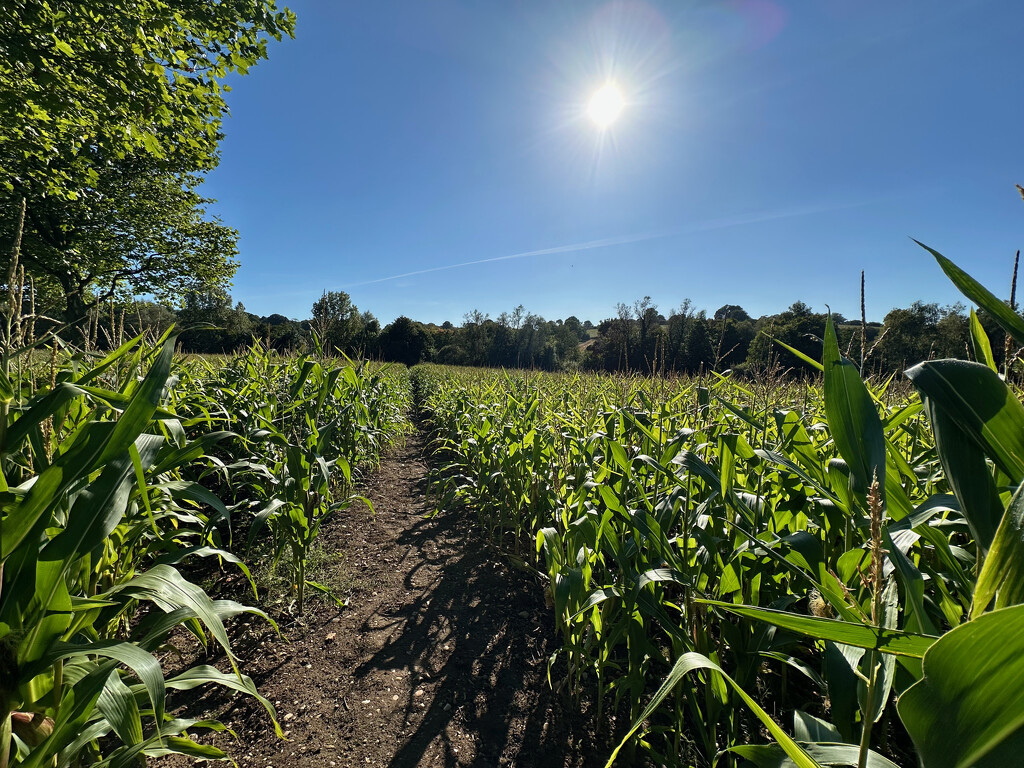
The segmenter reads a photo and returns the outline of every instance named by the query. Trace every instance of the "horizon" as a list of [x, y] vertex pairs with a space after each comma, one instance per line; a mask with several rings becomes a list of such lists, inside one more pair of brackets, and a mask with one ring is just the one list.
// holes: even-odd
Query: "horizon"
[[[399, 315], [440, 325], [476, 309], [493, 317], [520, 304], [545, 318], [605, 319], [616, 305], [649, 296], [665, 316], [687, 298], [710, 313], [723, 304], [741, 304], [752, 316], [779, 313], [795, 301], [859, 318], [860, 270], [865, 270], [868, 317], [878, 318], [915, 300], [949, 306], [959, 298], [928, 254], [910, 240], [919, 239], [963, 265], [983, 283], [1008, 287], [1023, 214], [1014, 184], [1024, 181], [1018, 126], [1024, 124], [1023, 75], [1015, 60], [1024, 7], [985, 0], [936, 9], [923, 3], [802, 6], [759, 0], [721, 4], [624, 2], [470, 8], [451, 1], [403, 8], [400, 17], [380, 7], [299, 2], [289, 3], [298, 16], [296, 39], [270, 45], [270, 58], [245, 77], [233, 77], [221, 161], [202, 191], [220, 201], [211, 210], [240, 232], [240, 266], [231, 295], [255, 314], [305, 318], [323, 290], [348, 292], [354, 304], [386, 324]], [[593, 120], [591, 99], [608, 83], [615, 83], [622, 103], [606, 125]]]
[[[596, 328], [603, 322], [614, 319], [614, 306], [611, 314], [596, 319], [592, 317], [584, 317], [573, 312], [556, 316], [545, 316], [532, 312], [530, 308], [524, 305], [524, 309], [527, 314], [537, 314], [544, 322], [562, 322], [574, 316], [581, 324], [591, 323], [591, 327]], [[449, 318], [439, 321], [428, 321], [405, 315], [400, 315], [385, 322], [374, 316], [384, 328], [400, 316], [429, 327], [441, 327], [447, 322], [458, 328], [465, 321], [465, 317]], [[311, 316], [289, 316], [279, 312], [272, 312], [263, 314], [254, 312], [242, 301], [232, 295], [232, 307], [240, 301], [246, 313], [264, 319], [277, 315], [284, 317], [291, 322], [306, 323], [311, 321]], [[966, 316], [968, 308], [961, 294], [959, 300], [946, 304], [916, 300], [903, 307], [896, 307], [892, 309], [908, 309], [917, 301], [926, 304], [936, 304], [941, 312], [960, 310]], [[697, 306], [692, 300], [687, 310], [694, 315], [703, 312], [708, 319], [713, 319], [716, 312], [728, 305], [737, 306], [747, 312], [746, 307], [731, 302], [715, 308]], [[840, 317], [845, 321], [841, 325], [861, 324], [861, 317], [830, 310], [827, 306], [821, 311], [807, 304], [813, 314], [829, 314]], [[774, 312], [758, 314], [749, 313], [750, 321], [755, 322], [780, 315], [789, 310], [794, 303], [805, 303], [798, 300]], [[656, 306], [658, 313], [667, 319], [679, 311], [680, 305], [688, 300], [685, 296], [683, 301], [668, 310]], [[500, 315], [516, 309], [518, 307], [510, 307], [495, 315], [484, 313], [484, 321], [498, 322]], [[867, 316], [866, 321], [868, 326], [884, 326], [884, 319]], [[356, 305], [359, 312], [371, 311]], [[470, 314], [473, 310], [468, 310], [464, 315]]]

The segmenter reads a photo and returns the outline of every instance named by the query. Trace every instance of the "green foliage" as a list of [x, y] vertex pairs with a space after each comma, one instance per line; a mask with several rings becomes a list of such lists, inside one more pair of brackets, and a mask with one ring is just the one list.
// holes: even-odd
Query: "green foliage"
[[961, 304], [941, 309], [937, 304], [927, 304], [916, 300], [908, 309], [893, 309], [884, 318], [885, 336], [878, 345], [881, 364], [888, 370], [902, 370], [922, 360], [936, 358], [965, 357], [969, 331], [969, 320]]
[[[824, 335], [828, 315], [814, 312], [804, 303], [797, 301], [780, 314], [761, 319], [759, 323], [761, 334], [752, 342], [747, 360], [748, 366], [756, 371], [766, 371], [776, 363], [786, 369], [807, 370], [807, 366], [803, 359], [788, 349], [792, 348], [805, 355], [814, 358], [820, 357], [822, 339]], [[785, 343], [783, 347], [776, 345], [773, 340]], [[834, 322], [841, 323], [841, 318], [836, 318]]]
[[378, 339], [377, 348], [382, 359], [401, 363], [411, 366], [430, 359], [433, 348], [432, 338], [426, 328], [403, 315], [384, 328]]
[[[250, 549], [232, 539], [242, 515], [250, 514], [251, 556], [288, 557], [295, 574], [300, 604], [305, 584], [305, 562], [323, 520], [349, 505], [355, 469], [372, 465], [389, 442], [403, 432], [406, 400], [404, 369], [327, 367], [306, 358], [281, 358], [258, 349], [218, 366], [174, 360], [174, 336], [147, 346], [140, 335], [107, 354], [53, 353], [53, 386], [30, 365], [0, 376], [4, 428], [0, 430], [0, 561], [3, 565], [0, 587], [0, 765], [122, 765], [173, 752], [209, 759], [225, 758], [222, 750], [195, 742], [192, 735], [204, 729], [224, 730], [219, 722], [169, 716], [165, 706], [166, 692], [213, 684], [254, 696], [274, 717], [274, 710], [239, 668], [229, 646], [226, 622], [240, 613], [266, 614], [230, 600], [213, 599], [185, 576], [196, 558], [211, 558], [252, 578], [238, 553]], [[216, 643], [225, 652], [231, 672], [200, 666], [167, 678], [157, 654], [172, 631], [192, 633], [202, 644]]]
[[340, 353], [349, 354], [366, 349], [368, 345], [376, 341], [376, 336], [380, 329], [376, 319], [369, 313], [360, 313], [348, 294], [342, 291], [325, 291], [321, 297], [313, 304], [310, 325], [323, 349], [332, 354]]
[[6, 4], [0, 18], [0, 110], [5, 116], [0, 133], [0, 164], [8, 174], [0, 182], [6, 189], [21, 188], [31, 197], [47, 194], [71, 198], [95, 184], [98, 166], [140, 152], [180, 168], [206, 170], [215, 164], [221, 119], [226, 110], [221, 79], [230, 72], [244, 73], [266, 55], [267, 37], [278, 39], [293, 32], [294, 16], [271, 1], [229, 0], [212, 4], [151, 0], [100, 0], [84, 3], [56, 0], [22, 0]]
[[[608, 707], [631, 719], [624, 748], [640, 748], [657, 764], [711, 764], [732, 753], [759, 765], [903, 765], [912, 744], [924, 766], [1003, 765], [1014, 760], [1024, 728], [1024, 710], [1007, 679], [1022, 652], [1016, 641], [1024, 583], [1021, 574], [1024, 407], [996, 371], [980, 337], [981, 362], [930, 359], [907, 372], [921, 400], [895, 392], [896, 382], [865, 382], [842, 353], [834, 322], [825, 318], [819, 352], [788, 349], [803, 365], [822, 360], [824, 387], [765, 378], [743, 383], [724, 376], [670, 382], [634, 377], [521, 376], [421, 366], [413, 370], [414, 390], [429, 416], [441, 464], [434, 477], [438, 506], [461, 502], [474, 511], [495, 545], [546, 580], [562, 647], [557, 656], [569, 692], [596, 696], [599, 722]], [[965, 274], [935, 254], [948, 273], [1013, 334], [1018, 324]], [[794, 710], [792, 736], [766, 713]], [[755, 743], [762, 726], [778, 745]], [[890, 722], [885, 738], [874, 723]]]
[[217, 165], [221, 120], [227, 111], [222, 80], [231, 72], [244, 73], [266, 55], [268, 40], [292, 34], [295, 17], [271, 0], [227, 0], [215, 3], [192, 3], [170, 0], [71, 2], [67, 0], [19, 0], [5, 4], [0, 19], [0, 109], [5, 117], [0, 130], [0, 241], [16, 241], [22, 236], [18, 223], [23, 203], [27, 205], [23, 264], [44, 293], [58, 288], [63, 298], [45, 311], [79, 324], [91, 304], [114, 295], [173, 296], [188, 288], [225, 287], [236, 268], [237, 232], [206, 216], [206, 201], [195, 192], [203, 174]]
[[1006, 684], [1019, 679], [1024, 669], [1024, 605], [991, 612], [951, 631], [929, 649], [924, 658], [924, 677], [904, 693], [899, 700], [899, 714], [914, 740], [921, 761], [928, 768], [982, 768], [1011, 765], [1018, 760], [1024, 745], [1024, 706], [1018, 686]]
[[256, 345], [223, 366], [206, 371], [206, 385], [216, 396], [216, 401], [201, 407], [204, 413], [215, 409], [225, 414], [225, 428], [239, 435], [246, 454], [223, 493], [253, 514], [244, 546], [247, 552], [267, 536], [274, 562], [286, 557], [290, 566], [292, 590], [300, 613], [303, 608], [306, 586], [323, 587], [305, 579], [306, 561], [323, 523], [356, 500], [367, 501], [352, 494], [355, 470], [374, 466], [385, 449], [405, 432], [408, 389], [404, 368], [355, 366], [341, 360], [334, 366], [307, 356], [280, 357]]
[[[52, 313], [65, 311], [68, 321], [81, 320], [89, 307], [112, 296], [124, 299], [137, 295], [151, 295], [162, 300], [175, 299], [187, 292], [225, 285], [236, 270], [237, 233], [216, 220], [209, 220], [204, 207], [209, 202], [194, 191], [202, 179], [193, 174], [166, 173], [146, 158], [133, 156], [100, 166], [96, 181], [73, 199], [50, 195], [30, 198], [23, 241], [23, 265], [37, 280], [58, 286], [65, 305], [47, 309]], [[2, 210], [13, 210], [18, 191], [0, 197]]]
[[[153, 653], [175, 626], [187, 627], [206, 643], [207, 633], [231, 656], [223, 621], [240, 612], [263, 613], [231, 602], [215, 601], [184, 579], [174, 565], [158, 561], [159, 554], [191, 549], [231, 557], [219, 549], [216, 534], [205, 526], [205, 516], [189, 509], [170, 488], [179, 486], [189, 463], [203, 454], [202, 442], [189, 441], [179, 415], [168, 409], [164, 394], [172, 371], [173, 337], [152, 350], [142, 347], [136, 338], [91, 367], [74, 358], [53, 389], [16, 393], [2, 444], [2, 593], [0, 597], [0, 642], [6, 647], [0, 718], [13, 726], [14, 742], [7, 729], [0, 755], [12, 748], [16, 764], [45, 765], [59, 754], [66, 765], [107, 735], [114, 738], [106, 754], [111, 762], [148, 754], [154, 749], [189, 752], [194, 742], [174, 737], [205, 725], [164, 715], [165, 688], [185, 686], [185, 678], [166, 680]], [[258, 696], [251, 680], [236, 671], [235, 676], [212, 672], [203, 679]], [[143, 603], [154, 609], [148, 622], [133, 619]], [[221, 751], [204, 747], [210, 757], [222, 756]], [[97, 385], [112, 378], [115, 388]]]

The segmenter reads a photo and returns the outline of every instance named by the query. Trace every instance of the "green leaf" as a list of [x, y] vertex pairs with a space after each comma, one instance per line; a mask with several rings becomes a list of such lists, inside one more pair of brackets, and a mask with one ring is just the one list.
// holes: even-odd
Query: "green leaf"
[[132, 669], [144, 685], [158, 720], [163, 719], [165, 692], [163, 673], [159, 663], [155, 657], [133, 643], [116, 641], [102, 641], [88, 644], [55, 643], [40, 660], [32, 665], [25, 671], [24, 676], [34, 675], [51, 666], [57, 661], [79, 657], [99, 656], [113, 660]]
[[283, 733], [278, 722], [275, 709], [269, 700], [260, 695], [252, 679], [245, 675], [230, 675], [222, 672], [211, 666], [202, 665], [190, 669], [180, 675], [166, 681], [167, 687], [178, 690], [188, 690], [204, 684], [214, 684], [250, 695], [257, 699], [271, 717], [276, 732], [279, 737], [283, 738]]
[[128, 406], [117, 421], [113, 432], [101, 458], [101, 463], [125, 451], [145, 431], [157, 408], [169, 375], [173, 358], [176, 335], [166, 340], [145, 378], [134, 393]]
[[961, 293], [991, 315], [1002, 328], [1013, 336], [1019, 344], [1024, 344], [1024, 319], [1011, 308], [950, 260], [931, 248], [915, 240], [917, 244], [932, 254], [945, 273]]
[[254, 598], [258, 600], [257, 586], [246, 563], [237, 556], [229, 551], [205, 545], [194, 545], [169, 551], [157, 558], [155, 564], [175, 565], [188, 559], [194, 557], [204, 558], [209, 557], [215, 557], [236, 565], [246, 577], [254, 593]]
[[977, 618], [995, 601], [994, 607], [998, 609], [1024, 603], [1024, 483], [1014, 493], [995, 534], [976, 583], [971, 610], [971, 618]]
[[[862, 679], [858, 688], [858, 698], [864, 721], [877, 722], [885, 711], [891, 690], [895, 668], [896, 657], [891, 654], [882, 654], [878, 651], [873, 651], [867, 655], [868, 675], [872, 674], [871, 669], [877, 665], [875, 674], [876, 684], [870, 691], [874, 696], [868, 697], [869, 689]], [[882, 596], [882, 626], [892, 631], [896, 627], [899, 613], [899, 598], [896, 582], [891, 578], [887, 583]]]
[[4, 371], [0, 370], [0, 403], [10, 403], [14, 400], [15, 394], [14, 386], [10, 378]]
[[709, 670], [718, 674], [732, 687], [763, 724], [782, 749], [798, 768], [822, 768], [819, 764], [776, 723], [737, 683], [716, 664], [705, 656], [695, 652], [688, 652], [678, 658], [669, 674], [655, 693], [652, 699], [634, 722], [630, 730], [613, 752], [604, 768], [610, 768], [622, 748], [685, 676], [689, 672], [702, 669]]
[[798, 741], [816, 743], [827, 742], [844, 743], [838, 730], [831, 724], [800, 710], [794, 710], [794, 735]]
[[923, 362], [905, 372], [920, 393], [952, 419], [975, 444], [982, 448], [990, 459], [1017, 484], [1024, 480], [1024, 408], [997, 373], [984, 365], [960, 360], [938, 360]]
[[158, 475], [188, 464], [205, 456], [216, 443], [228, 438], [239, 437], [235, 433], [227, 431], [220, 431], [207, 433], [179, 448], [174, 448], [166, 453], [157, 457], [156, 464], [151, 468], [147, 468], [147, 472], [152, 476]]
[[64, 493], [70, 484], [94, 471], [100, 464], [99, 457], [106, 447], [116, 425], [110, 423], [94, 422], [86, 425], [71, 449], [63, 454], [40, 474], [19, 504], [5, 517], [0, 525], [0, 559], [7, 560], [47, 513], [62, 499]]
[[837, 620], [797, 614], [760, 607], [740, 605], [711, 600], [699, 599], [695, 602], [713, 605], [728, 611], [810, 637], [912, 658], [921, 658], [927, 650], [938, 639], [932, 636], [915, 634]]
[[230, 512], [218, 496], [197, 482], [181, 480], [176, 480], [163, 483], [152, 484], [150, 488], [166, 491], [172, 498], [188, 500], [211, 507], [217, 514], [211, 517], [209, 526], [222, 519], [230, 521]]
[[122, 359], [144, 339], [144, 334], [140, 334], [110, 352], [81, 376], [76, 382], [77, 385], [82, 386], [98, 379], [111, 367], [117, 363]]
[[986, 462], [986, 455], [1018, 485], [1024, 474], [1024, 410], [997, 374], [984, 365], [962, 361], [942, 360], [922, 363], [908, 370], [907, 374], [923, 398], [935, 438], [936, 449], [948, 482], [980, 548], [987, 550], [1003, 515], [1003, 506]]
[[1024, 689], [1017, 682], [1024, 679], [1024, 604], [985, 614], [950, 631], [932, 645], [923, 658], [924, 678], [905, 691], [898, 701], [898, 712], [917, 749], [919, 757], [926, 768], [994, 768], [1018, 764], [1024, 751]]
[[862, 493], [866, 492], [875, 475], [881, 487], [885, 487], [886, 454], [883, 429], [872, 398], [853, 363], [841, 356], [832, 320], [830, 315], [826, 324], [824, 347], [824, 392], [826, 416], [836, 447], [852, 472], [855, 488]]
[[129, 745], [142, 743], [144, 736], [140, 712], [135, 697], [129, 688], [121, 680], [119, 673], [115, 670], [110, 675], [97, 701], [97, 707], [122, 742]]
[[[836, 743], [811, 743], [800, 741], [799, 746], [804, 749], [811, 758], [827, 768], [851, 766], [855, 768], [859, 763], [859, 747], [855, 745]], [[759, 768], [795, 768], [798, 764], [789, 757], [779, 745], [743, 745], [729, 748], [729, 751], [739, 755]], [[868, 768], [900, 768], [894, 763], [873, 751], [869, 751], [866, 764]]]
[[[69, 564], [103, 542], [123, 518], [134, 482], [131, 458], [127, 451], [105, 466], [98, 479], [76, 497], [69, 513], [65, 529], [47, 544], [40, 555], [40, 560], [64, 560]], [[151, 461], [164, 441], [162, 437], [150, 435], [140, 435], [135, 444], [143, 461]]]
[[627, 477], [631, 477], [631, 463], [627, 455], [625, 448], [618, 442], [609, 438], [605, 441], [615, 462], [623, 471]]
[[970, 331], [972, 343], [976, 360], [980, 363], [987, 365], [992, 371], [999, 372], [995, 363], [989, 338], [986, 332], [982, 326], [975, 310], [971, 307], [970, 314]]
[[[145, 749], [145, 755], [152, 757], [157, 757], [174, 754], [178, 754], [196, 758], [203, 761], [228, 759], [227, 753], [215, 746], [199, 743], [186, 737], [169, 736], [163, 742], [166, 747], [155, 749]], [[124, 765], [133, 765], [136, 759], [134, 755], [127, 756]], [[118, 768], [113, 763], [110, 768]]]
[[769, 334], [765, 333], [766, 336], [774, 342], [787, 350], [795, 356], [807, 363], [819, 371], [824, 371], [824, 365], [815, 360], [804, 353], [784, 342], [774, 337]]
[[237, 668], [226, 631], [214, 604], [206, 593], [200, 588], [184, 579], [177, 570], [167, 565], [155, 565], [147, 571], [113, 588], [101, 597], [108, 597], [119, 594], [128, 594], [135, 597], [152, 600], [168, 611], [181, 607], [190, 609], [209, 629], [228, 657], [237, 673]]
[[93, 713], [96, 702], [103, 689], [110, 674], [116, 667], [116, 662], [109, 661], [93, 667], [65, 693], [56, 714], [53, 732], [20, 764], [21, 768], [44, 768], [52, 765], [52, 758], [67, 745], [74, 743], [81, 733], [85, 724]]

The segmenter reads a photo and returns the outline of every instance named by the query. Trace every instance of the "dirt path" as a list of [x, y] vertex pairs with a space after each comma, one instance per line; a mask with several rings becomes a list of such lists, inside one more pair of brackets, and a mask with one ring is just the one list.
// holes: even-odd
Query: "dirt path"
[[580, 766], [601, 765], [605, 749], [595, 746], [574, 706], [548, 688], [545, 663], [556, 647], [551, 617], [536, 581], [496, 560], [463, 517], [453, 512], [428, 519], [421, 438], [416, 434], [389, 456], [360, 491], [375, 505], [375, 518], [361, 504], [335, 520], [323, 533], [326, 549], [345, 552], [344, 568], [354, 584], [349, 607], [342, 610], [312, 599], [301, 624], [282, 625], [289, 643], [269, 633], [250, 633], [236, 648], [245, 670], [275, 705], [289, 741], [277, 740], [262, 709], [249, 698], [207, 703], [240, 735], [241, 742], [218, 740], [243, 765], [289, 768], [301, 766]]

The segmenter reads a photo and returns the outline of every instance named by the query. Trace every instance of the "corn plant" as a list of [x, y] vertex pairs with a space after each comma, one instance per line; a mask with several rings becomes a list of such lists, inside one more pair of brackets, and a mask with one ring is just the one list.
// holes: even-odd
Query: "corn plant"
[[[189, 441], [177, 414], [166, 408], [167, 390], [172, 386], [173, 336], [151, 349], [135, 338], [85, 370], [80, 361], [67, 366], [52, 386], [26, 396], [7, 376], [0, 380], [0, 396], [9, 407], [0, 449], [0, 475], [2, 592], [0, 596], [0, 764], [73, 766], [78, 764], [131, 765], [146, 757], [174, 752], [206, 758], [225, 757], [221, 750], [195, 742], [187, 734], [196, 729], [224, 729], [218, 722], [169, 717], [165, 709], [166, 690], [216, 684], [255, 695], [273, 716], [273, 709], [235, 665], [223, 621], [241, 612], [263, 613], [230, 601], [215, 601], [183, 577], [175, 565], [190, 555], [229, 554], [211, 547], [203, 521], [179, 501], [190, 486], [179, 479], [181, 467], [203, 454], [204, 444]], [[205, 644], [208, 636], [225, 651], [235, 673], [200, 666], [166, 680], [155, 652], [176, 626], [189, 630]], [[120, 370], [120, 388], [99, 386]]]
[[403, 369], [357, 365], [348, 360], [332, 368], [312, 357], [279, 358], [256, 345], [217, 371], [207, 371], [207, 382], [217, 404], [196, 402], [194, 412], [218, 419], [239, 438], [223, 465], [226, 476], [225, 488], [239, 504], [253, 511], [244, 549], [251, 552], [265, 534], [271, 539], [271, 557], [274, 564], [283, 559], [288, 563], [297, 611], [303, 612], [306, 586], [331, 595], [329, 588], [306, 577], [308, 555], [325, 520], [359, 500], [369, 505], [366, 499], [353, 493], [354, 473], [373, 466], [390, 443], [399, 438], [406, 430], [407, 386]]
[[[633, 378], [544, 376], [417, 367], [412, 385], [429, 420], [442, 466], [433, 478], [439, 506], [458, 502], [474, 510], [495, 545], [546, 579], [561, 641], [562, 685], [573, 696], [593, 694], [599, 709], [624, 713], [633, 724], [622, 744], [666, 765], [892, 765], [917, 758], [925, 768], [1012, 763], [1024, 719], [1003, 673], [1016, 671], [1020, 544], [1024, 504], [1018, 492], [1024, 473], [1024, 408], [996, 372], [980, 323], [973, 322], [976, 361], [927, 361], [907, 372], [915, 393], [893, 380], [864, 382], [855, 366], [843, 357], [831, 323], [824, 338], [820, 385], [736, 380], [728, 376], [672, 381]], [[939, 254], [933, 254], [957, 286], [1017, 339], [1024, 339], [1024, 320]]]

